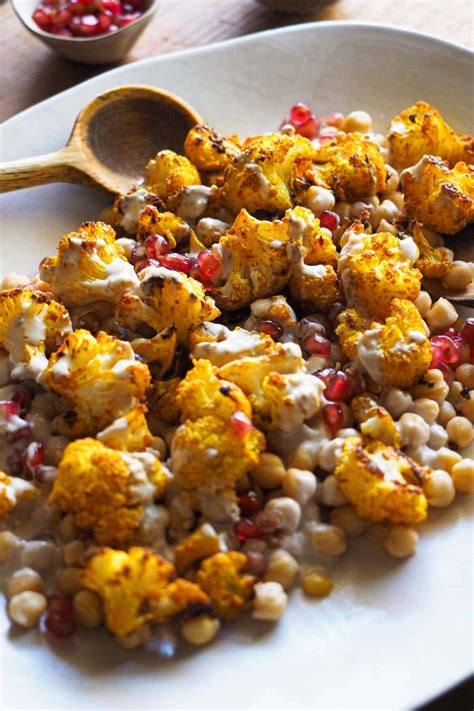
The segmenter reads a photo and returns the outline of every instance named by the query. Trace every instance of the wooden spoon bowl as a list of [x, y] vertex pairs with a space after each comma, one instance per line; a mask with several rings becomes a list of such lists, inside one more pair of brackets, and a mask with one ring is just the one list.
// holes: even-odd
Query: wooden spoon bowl
[[0, 193], [55, 182], [69, 182], [94, 186], [114, 194], [127, 191], [143, 172], [145, 165], [160, 149], [167, 148], [181, 153], [184, 140], [190, 128], [198, 123], [202, 123], [202, 119], [192, 107], [179, 97], [167, 91], [145, 86], [124, 86], [99, 95], [81, 111], [77, 118], [67, 145], [59, 152], [0, 165]]

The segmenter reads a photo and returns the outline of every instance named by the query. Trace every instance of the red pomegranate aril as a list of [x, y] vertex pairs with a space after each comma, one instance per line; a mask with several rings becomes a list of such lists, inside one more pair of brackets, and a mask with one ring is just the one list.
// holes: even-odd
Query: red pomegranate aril
[[32, 17], [35, 23], [43, 30], [48, 31], [51, 27], [51, 11], [47, 8], [41, 7], [36, 9], [33, 13]]
[[144, 0], [129, 0], [129, 4], [133, 7], [134, 10], [139, 12], [143, 12], [145, 8], [145, 5]]
[[334, 112], [336, 113], [331, 114], [324, 119], [324, 123], [327, 125], [338, 128], [341, 128], [344, 122], [345, 118], [343, 114], [338, 112]]
[[52, 26], [59, 29], [67, 26], [71, 20], [71, 14], [68, 10], [64, 9], [60, 9], [56, 12], [52, 13], [51, 20]]
[[311, 140], [315, 139], [318, 135], [320, 126], [318, 121], [315, 117], [311, 117], [307, 122], [302, 125], [296, 126], [296, 133]]
[[284, 331], [283, 327], [277, 322], [273, 320], [269, 319], [265, 319], [260, 322], [258, 327], [258, 331], [265, 334], [271, 336], [276, 342], [283, 335]]
[[48, 632], [54, 637], [63, 638], [71, 636], [76, 631], [76, 623], [74, 617], [72, 605], [71, 601], [67, 598], [60, 595], [51, 595], [48, 601], [48, 612], [45, 621], [45, 626]]
[[218, 256], [210, 250], [202, 250], [197, 257], [197, 261], [201, 272], [205, 280], [210, 280], [217, 276], [220, 272], [222, 267], [222, 257]]
[[160, 258], [160, 265], [168, 269], [185, 273], [187, 275], [189, 275], [194, 263], [193, 259], [179, 254], [171, 253]]
[[262, 509], [263, 505], [262, 497], [258, 495], [255, 491], [248, 491], [248, 492], [240, 496], [238, 501], [241, 514], [245, 517], [250, 516], [258, 512]]
[[332, 377], [333, 377], [336, 371], [334, 369], [330, 368], [325, 368], [327, 369], [323, 369], [316, 372], [315, 375], [320, 379], [327, 385]]
[[474, 318], [468, 318], [465, 322], [460, 332], [460, 336], [463, 342], [464, 343], [470, 345], [474, 345]]
[[146, 259], [147, 255], [146, 249], [145, 249], [144, 245], [140, 244], [136, 244], [133, 248], [129, 259], [130, 263], [134, 265]]
[[334, 135], [328, 134], [321, 134], [317, 137], [321, 144], [322, 143], [328, 142], [333, 140], [334, 139]]
[[56, 36], [69, 37], [73, 37], [73, 34], [71, 30], [66, 27], [56, 27], [51, 29], [51, 34], [55, 35]]
[[290, 108], [290, 122], [293, 123], [296, 127], [304, 124], [308, 122], [312, 117], [312, 113], [308, 106], [302, 103], [298, 103]]
[[21, 387], [16, 390], [12, 396], [12, 401], [18, 404], [20, 408], [20, 416], [26, 415], [30, 407], [31, 403], [31, 397], [25, 388], [21, 388]]
[[133, 12], [129, 14], [125, 14], [117, 17], [117, 21], [120, 27], [123, 27], [128, 25], [137, 20], [141, 15], [141, 13], [137, 12]]
[[33, 478], [36, 483], [41, 486], [51, 486], [54, 482], [56, 478], [57, 472], [56, 467], [52, 466], [44, 465], [40, 465], [34, 470], [33, 474]]
[[113, 22], [112, 16], [109, 14], [104, 12], [99, 14], [97, 18], [98, 20], [98, 33], [104, 33], [108, 31]]
[[321, 411], [322, 416], [323, 420], [326, 425], [332, 432], [336, 432], [340, 430], [343, 424], [344, 417], [342, 408], [339, 404], [331, 402], [324, 406]]
[[342, 302], [336, 301], [330, 306], [326, 312], [326, 318], [328, 323], [334, 328], [336, 327], [339, 316], [346, 307], [346, 305]]
[[328, 358], [331, 352], [331, 342], [324, 337], [316, 333], [314, 333], [307, 336], [302, 342], [302, 348], [312, 355]]
[[251, 520], [247, 518], [241, 518], [234, 526], [234, 531], [237, 538], [241, 543], [247, 540], [260, 537], [262, 533], [261, 529]]
[[24, 465], [27, 470], [31, 473], [33, 473], [37, 467], [43, 464], [44, 460], [45, 452], [44, 445], [39, 442], [31, 442], [26, 448], [24, 454]]
[[330, 211], [324, 211], [319, 217], [321, 227], [328, 229], [333, 233], [339, 226], [340, 220], [338, 215], [334, 212]]
[[345, 402], [351, 399], [353, 390], [352, 385], [347, 376], [343, 371], [337, 371], [329, 380], [326, 388], [324, 392], [324, 395], [328, 400], [336, 402]]
[[242, 436], [248, 433], [253, 430], [253, 425], [250, 419], [246, 416], [244, 412], [240, 411], [237, 411], [231, 415], [231, 420], [234, 430], [238, 436]]
[[77, 16], [72, 18], [71, 25], [71, 29], [76, 29], [81, 35], [86, 36], [92, 36], [96, 34], [98, 29], [98, 19], [95, 15], [87, 14], [88, 15]]
[[13, 416], [19, 416], [21, 411], [20, 403], [14, 400], [2, 400], [0, 403], [0, 417], [7, 419]]
[[450, 386], [453, 383], [454, 379], [454, 373], [453, 371], [447, 363], [443, 362], [441, 362], [437, 367], [438, 370], [440, 370], [446, 383]]
[[99, 6], [102, 11], [109, 11], [112, 15], [117, 16], [122, 13], [122, 6], [120, 0], [102, 0], [99, 2]]
[[[454, 364], [459, 362], [461, 355], [461, 345], [457, 343], [451, 337], [441, 335], [439, 336], [435, 336], [431, 338], [431, 342], [433, 353], [433, 361], [440, 363], [441, 362], [448, 364]], [[437, 367], [432, 365], [431, 365], [431, 367]]]
[[169, 251], [168, 243], [164, 237], [160, 235], [152, 235], [145, 240], [143, 244], [146, 254], [150, 259], [158, 259], [158, 257], [166, 255]]
[[151, 266], [159, 267], [160, 266], [160, 262], [156, 260], [152, 259], [147, 259], [136, 263], [135, 268], [136, 273], [138, 273], [144, 269]]

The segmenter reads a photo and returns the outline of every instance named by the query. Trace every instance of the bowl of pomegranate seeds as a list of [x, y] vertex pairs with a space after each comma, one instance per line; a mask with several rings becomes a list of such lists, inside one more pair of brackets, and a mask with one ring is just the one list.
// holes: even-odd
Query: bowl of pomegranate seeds
[[119, 61], [131, 48], [152, 18], [157, 5], [156, 0], [12, 0], [12, 5], [17, 15], [26, 28], [35, 36], [62, 56], [70, 60], [90, 64], [104, 64]]

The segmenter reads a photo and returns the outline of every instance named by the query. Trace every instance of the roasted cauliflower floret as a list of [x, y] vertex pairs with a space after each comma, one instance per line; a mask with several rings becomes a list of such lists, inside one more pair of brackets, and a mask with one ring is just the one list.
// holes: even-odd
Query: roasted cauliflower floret
[[147, 365], [136, 360], [132, 347], [129, 343], [116, 339], [104, 332], [99, 332], [96, 338], [86, 330], [77, 330], [67, 336], [57, 351], [52, 354], [44, 374], [44, 379], [47, 386], [68, 399], [72, 404], [75, 413], [67, 413], [66, 422], [73, 434], [77, 435], [94, 433], [110, 424], [115, 419], [131, 410], [143, 396], [150, 383], [150, 375]]
[[322, 144], [318, 150], [315, 159], [315, 172], [320, 175], [333, 191], [338, 199], [353, 202], [375, 194], [384, 190], [386, 181], [386, 170], [384, 160], [376, 143], [369, 138], [357, 132], [345, 134], [337, 134], [333, 139]]
[[247, 555], [236, 551], [231, 551], [226, 553], [217, 553], [203, 561], [197, 574], [196, 579], [197, 583], [209, 596], [212, 601], [216, 615], [221, 618], [228, 620], [236, 617], [253, 594], [254, 585], [256, 581], [255, 577], [244, 573], [243, 569], [247, 561]]
[[197, 125], [190, 129], [184, 143], [184, 149], [187, 156], [198, 170], [207, 171], [221, 171], [227, 167], [233, 159], [241, 150], [237, 136], [226, 137], [219, 134], [213, 129], [205, 125]]
[[139, 284], [133, 267], [127, 260], [121, 246], [116, 243], [114, 229], [102, 222], [90, 222], [82, 224], [77, 232], [73, 232], [62, 237], [58, 245], [58, 256], [44, 259], [40, 266], [40, 278], [51, 285], [51, 290], [64, 301], [69, 308], [101, 300], [105, 301], [116, 302], [125, 290]]
[[451, 262], [447, 248], [441, 247], [435, 247], [431, 245], [423, 234], [422, 225], [414, 220], [411, 229], [412, 237], [419, 251], [419, 257], [414, 266], [422, 273], [423, 277], [437, 279], [443, 278], [450, 270]]
[[48, 355], [59, 346], [65, 335], [72, 330], [71, 321], [66, 308], [49, 294], [41, 291], [32, 291], [28, 289], [15, 288], [0, 291], [0, 348], [7, 351], [12, 366], [11, 377], [15, 379], [36, 379], [41, 376], [48, 363]]
[[185, 570], [194, 563], [221, 551], [222, 547], [221, 539], [214, 529], [210, 524], [205, 523], [188, 536], [178, 543], [175, 547], [175, 565], [178, 572]]
[[193, 610], [209, 606], [209, 598], [198, 586], [183, 579], [172, 580], [174, 573], [174, 566], [151, 550], [135, 546], [126, 551], [103, 548], [96, 551], [88, 558], [86, 567], [82, 574], [82, 583], [85, 588], [97, 592], [103, 600], [107, 628], [116, 635], [121, 636], [133, 631], [150, 621], [162, 621], [189, 608]]
[[337, 251], [330, 231], [320, 226], [319, 219], [315, 216], [311, 210], [301, 206], [298, 206], [286, 212], [282, 222], [288, 225], [288, 233], [291, 241], [298, 244], [302, 243], [304, 262], [309, 265], [326, 264], [336, 267], [337, 263]]
[[182, 273], [162, 267], [148, 267], [140, 272], [140, 284], [137, 289], [125, 293], [117, 306], [116, 317], [119, 323], [135, 331], [146, 324], [158, 333], [173, 325], [176, 329], [177, 342], [182, 345], [187, 345], [190, 333], [204, 321], [211, 321], [219, 316], [220, 312], [216, 307], [212, 298], [207, 296], [201, 283]]
[[228, 362], [247, 356], [257, 356], [273, 351], [274, 343], [272, 338], [262, 333], [253, 332], [237, 326], [232, 330], [221, 324], [215, 323], [205, 323], [191, 333], [190, 346], [194, 359], [207, 359], [214, 365], [219, 367]]
[[431, 345], [425, 333], [423, 321], [416, 307], [409, 301], [395, 298], [390, 305], [389, 315], [384, 323], [367, 321], [354, 309], [349, 309], [341, 314], [336, 332], [339, 337], [342, 348], [348, 357], [356, 361], [375, 383], [403, 388], [412, 385], [429, 367], [432, 357]]
[[419, 250], [411, 237], [400, 240], [390, 233], [364, 234], [362, 226], [358, 223], [344, 234], [338, 269], [339, 275], [348, 304], [381, 320], [388, 315], [391, 301], [396, 298], [414, 301], [420, 293], [421, 273], [414, 266], [419, 256]]
[[311, 311], [325, 311], [335, 302], [341, 299], [342, 296], [337, 275], [333, 267], [329, 265], [306, 265], [302, 259], [299, 261], [295, 261], [289, 283], [290, 292], [292, 297], [298, 301], [302, 302], [306, 312]]
[[138, 186], [133, 188], [124, 195], [120, 194], [116, 196], [113, 206], [113, 223], [115, 227], [128, 234], [136, 234], [138, 227], [140, 214], [148, 205], [153, 206], [159, 210], [164, 210], [164, 203], [158, 196]]
[[298, 173], [299, 163], [311, 161], [317, 153], [309, 140], [297, 135], [291, 137], [280, 133], [252, 137], [246, 141], [245, 147], [233, 160], [227, 169], [224, 177], [223, 196], [224, 205], [235, 214], [244, 208], [251, 213], [260, 210], [281, 213], [293, 205], [293, 182]]
[[140, 529], [145, 521], [145, 508], [150, 506], [165, 493], [169, 479], [169, 473], [154, 455], [147, 453], [130, 453], [113, 449], [92, 438], [72, 441], [65, 449], [49, 499], [50, 503], [58, 506], [62, 511], [73, 514], [78, 528], [92, 532], [98, 543], [105, 545], [120, 545], [140, 536]]
[[148, 394], [147, 400], [149, 415], [153, 420], [170, 425], [175, 423], [179, 420], [180, 414], [180, 410], [177, 404], [177, 393], [181, 378], [175, 377], [167, 380], [159, 381], [155, 381], [152, 385]]
[[380, 406], [368, 396], [357, 396], [351, 400], [350, 406], [355, 419], [359, 424], [360, 430], [364, 437], [379, 441], [384, 444], [399, 448], [401, 444], [401, 438], [395, 423], [389, 412], [384, 408]]
[[148, 163], [145, 170], [144, 179], [144, 184], [145, 188], [165, 200], [185, 186], [195, 185], [199, 185], [201, 182], [197, 169], [185, 156], [179, 155], [170, 150], [162, 150], [152, 159]]
[[255, 357], [245, 357], [228, 363], [219, 369], [219, 376], [237, 384], [248, 397], [253, 409], [257, 424], [265, 429], [291, 430], [316, 414], [321, 407], [321, 394], [325, 387], [321, 380], [305, 371], [300, 348], [294, 344], [276, 344], [273, 353]]
[[97, 439], [107, 447], [117, 450], [126, 452], [145, 451], [153, 442], [153, 436], [149, 430], [145, 414], [147, 410], [144, 405], [138, 405], [124, 416], [117, 419], [102, 431], [97, 434]]
[[131, 345], [135, 353], [148, 364], [150, 371], [155, 378], [161, 378], [169, 371], [175, 359], [177, 347], [177, 340], [176, 329], [173, 325], [166, 328], [162, 331], [151, 338], [136, 338], [131, 341]]
[[27, 500], [38, 496], [39, 491], [33, 484], [18, 477], [11, 477], [4, 472], [0, 470], [0, 520], [13, 509], [21, 501]]
[[404, 193], [405, 206], [409, 217], [419, 221], [429, 228], [447, 234], [454, 234], [474, 221], [474, 167], [462, 162], [457, 162], [451, 170], [448, 163], [431, 155], [426, 155], [414, 166], [403, 171], [400, 177]]
[[358, 437], [350, 437], [345, 439], [340, 453], [337, 457], [335, 476], [343, 493], [354, 507], [358, 516], [373, 522], [388, 521], [392, 523], [410, 526], [417, 525], [427, 518], [427, 501], [421, 487], [423, 479], [423, 471], [406, 455], [394, 448], [373, 440], [365, 443]]
[[147, 206], [140, 214], [138, 221], [138, 226], [136, 238], [140, 242], [144, 242], [148, 237], [156, 235], [164, 237], [168, 246], [168, 250], [173, 250], [178, 244], [190, 238], [192, 231], [188, 224], [183, 220], [171, 212], [160, 212], [155, 206]]
[[474, 163], [474, 139], [469, 136], [456, 134], [443, 120], [438, 110], [423, 101], [419, 101], [414, 105], [404, 110], [390, 122], [388, 137], [391, 163], [398, 170], [412, 166], [427, 154], [437, 156], [453, 165], [459, 161]]

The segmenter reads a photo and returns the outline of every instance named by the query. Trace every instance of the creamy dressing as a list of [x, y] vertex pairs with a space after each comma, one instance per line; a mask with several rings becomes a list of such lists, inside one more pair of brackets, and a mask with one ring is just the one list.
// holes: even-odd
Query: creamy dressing
[[199, 238], [207, 245], [216, 242], [230, 229], [231, 225], [221, 220], [208, 217], [206, 218], [201, 218], [197, 225], [196, 231]]
[[359, 339], [357, 345], [357, 355], [356, 360], [377, 384], [381, 384], [383, 380], [382, 366], [383, 360], [383, 352], [380, 343], [381, 326], [377, 328], [371, 329], [364, 332]]
[[266, 200], [270, 195], [272, 187], [271, 183], [265, 175], [263, 170], [261, 166], [253, 162], [251, 162], [246, 165], [246, 169], [253, 173], [257, 177], [258, 183], [258, 192], [262, 199]]
[[254, 332], [250, 332], [244, 329], [237, 327], [232, 331], [223, 325], [205, 322], [204, 325], [210, 336], [219, 340], [200, 343], [196, 345], [192, 354], [194, 358], [210, 360], [213, 365], [220, 367], [229, 362], [239, 359], [243, 357], [264, 355], [267, 348], [267, 339], [261, 334]]
[[406, 237], [399, 241], [399, 248], [401, 253], [404, 258], [410, 262], [410, 264], [414, 264], [417, 260], [419, 256], [419, 250], [417, 246], [412, 237]]
[[191, 186], [185, 186], [180, 193], [180, 201], [176, 213], [178, 216], [187, 221], [193, 221], [200, 217], [208, 208], [212, 193], [212, 188], [200, 185], [193, 185]]
[[120, 223], [121, 227], [129, 234], [133, 234], [137, 233], [139, 217], [144, 208], [149, 204], [148, 193], [144, 188], [138, 188], [132, 194], [123, 196], [120, 202], [119, 208], [122, 215]]
[[321, 379], [307, 373], [302, 372], [282, 376], [285, 385], [276, 415], [277, 424], [280, 430], [285, 431], [290, 431], [308, 419], [312, 417], [319, 411], [321, 404], [321, 396], [325, 386]]

